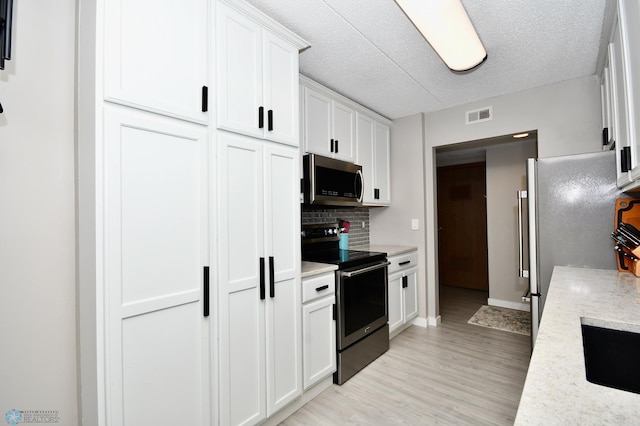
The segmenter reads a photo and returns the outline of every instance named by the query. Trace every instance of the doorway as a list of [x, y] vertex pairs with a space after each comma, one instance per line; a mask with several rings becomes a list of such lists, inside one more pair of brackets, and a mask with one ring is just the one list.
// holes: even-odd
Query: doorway
[[[526, 280], [518, 277], [518, 255], [517, 190], [526, 189], [526, 158], [537, 157], [537, 131], [530, 131], [527, 138], [517, 139], [509, 135], [438, 147], [435, 151], [436, 184], [435, 188], [436, 216], [435, 220], [438, 227], [437, 236], [436, 264], [439, 270], [436, 277], [439, 281], [438, 300], [438, 314], [448, 311], [447, 305], [456, 300], [463, 301], [472, 296], [478, 308], [483, 304], [513, 307], [521, 301], [522, 287], [526, 285]], [[472, 231], [484, 231], [485, 240], [472, 249], [467, 235], [448, 237], [446, 228], [452, 227], [446, 221], [464, 213], [469, 215], [463, 222], [463, 226], [474, 224]], [[451, 184], [452, 188], [443, 189], [440, 181], [448, 178], [442, 174], [446, 170], [452, 180], [467, 175], [461, 171], [476, 167], [485, 172], [482, 177], [476, 175], [477, 185], [481, 190], [463, 189], [464, 181]], [[466, 207], [446, 208], [447, 191], [450, 198], [464, 198], [478, 192], [482, 198], [480, 205], [470, 204]], [[486, 272], [479, 272], [480, 278], [469, 279], [470, 274], [466, 269], [474, 265], [464, 258], [478, 256], [477, 262], [485, 266]], [[451, 269], [458, 277], [448, 275]]]

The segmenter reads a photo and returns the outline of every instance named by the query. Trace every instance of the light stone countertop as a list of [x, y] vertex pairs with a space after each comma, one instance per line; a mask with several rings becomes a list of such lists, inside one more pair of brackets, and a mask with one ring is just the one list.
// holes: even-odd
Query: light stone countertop
[[302, 261], [301, 270], [302, 271], [301, 276], [303, 278], [324, 273], [334, 271], [338, 269], [337, 265], [321, 263]]
[[637, 330], [640, 325], [640, 279], [629, 273], [620, 273], [614, 270], [602, 270], [555, 266], [535, 346], [514, 425], [623, 425], [640, 424], [640, 394], [615, 389], [590, 383], [586, 380], [581, 329], [581, 318], [585, 317], [600, 322], [622, 325], [619, 329]]
[[377, 252], [383, 252], [387, 253], [387, 257], [414, 251], [418, 248], [413, 246], [391, 245], [377, 244], [373, 244], [371, 245], [348, 247], [353, 250], [359, 250]]

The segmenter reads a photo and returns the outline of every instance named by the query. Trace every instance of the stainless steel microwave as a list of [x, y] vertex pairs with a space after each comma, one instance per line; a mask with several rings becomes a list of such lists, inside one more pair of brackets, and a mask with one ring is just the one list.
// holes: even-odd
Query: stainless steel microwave
[[303, 157], [303, 166], [304, 204], [309, 205], [340, 206], [362, 206], [364, 186], [362, 167], [359, 165], [314, 154], [308, 154]]

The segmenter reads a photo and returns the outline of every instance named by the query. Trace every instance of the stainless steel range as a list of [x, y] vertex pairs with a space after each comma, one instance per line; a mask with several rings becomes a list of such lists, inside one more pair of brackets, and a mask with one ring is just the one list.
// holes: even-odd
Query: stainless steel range
[[336, 273], [337, 371], [334, 375], [334, 383], [342, 384], [383, 353], [389, 349], [388, 307], [387, 253], [339, 249], [339, 228], [337, 223], [327, 224], [304, 225], [302, 235], [302, 260], [334, 264], [339, 268]]

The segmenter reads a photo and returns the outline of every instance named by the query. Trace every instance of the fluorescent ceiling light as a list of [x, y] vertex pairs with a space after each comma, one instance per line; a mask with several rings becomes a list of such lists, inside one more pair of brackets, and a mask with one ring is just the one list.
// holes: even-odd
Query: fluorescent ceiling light
[[473, 68], [481, 63], [487, 58], [487, 54], [460, 0], [395, 0], [400, 7], [426, 39], [432, 47], [449, 68], [454, 71], [466, 71]]
[[511, 136], [514, 138], [524, 138], [530, 135], [528, 134], [530, 133], [518, 133], [520, 134], [515, 134]]

